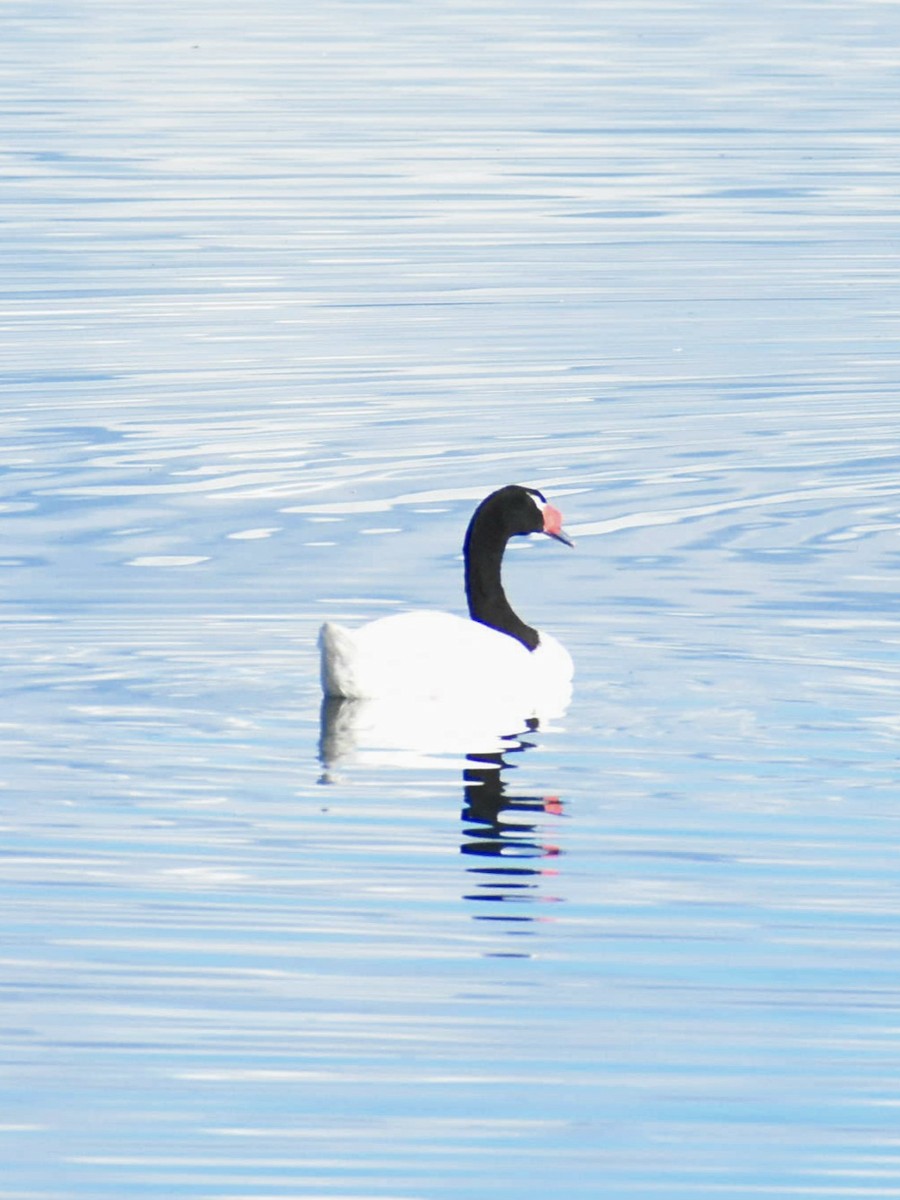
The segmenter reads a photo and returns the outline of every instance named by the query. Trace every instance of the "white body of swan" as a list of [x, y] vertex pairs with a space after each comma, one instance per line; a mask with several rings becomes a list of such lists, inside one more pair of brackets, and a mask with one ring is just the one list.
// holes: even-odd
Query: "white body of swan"
[[503, 553], [510, 537], [540, 531], [571, 545], [561, 527], [561, 516], [539, 492], [512, 484], [488, 496], [479, 506], [470, 522], [464, 545], [466, 591], [471, 619], [444, 612], [416, 611], [387, 616], [353, 630], [328, 622], [320, 629], [322, 687], [326, 696], [353, 699], [377, 699], [391, 697], [464, 703], [474, 710], [488, 708], [525, 718], [560, 715], [570, 699], [573, 667], [570, 655], [557, 640], [526, 625], [511, 608], [502, 589], [500, 574]]
[[538, 707], [558, 713], [569, 700], [574, 667], [568, 651], [554, 638], [541, 632], [536, 650], [529, 650], [518, 640], [481, 623], [440, 611], [414, 611], [385, 617], [353, 630], [334, 623], [325, 623], [320, 633], [323, 690], [326, 695], [358, 699], [401, 696], [435, 700], [456, 697], [469, 698], [476, 708], [490, 697], [515, 702], [520, 716], [538, 716]]

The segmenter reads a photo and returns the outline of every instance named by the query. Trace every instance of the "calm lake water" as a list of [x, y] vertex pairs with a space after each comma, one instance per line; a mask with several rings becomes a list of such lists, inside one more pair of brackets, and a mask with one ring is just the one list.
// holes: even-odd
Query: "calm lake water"
[[[69, 5], [9, 3], [0, 15], [2, 383], [0, 1018], [2, 1200], [487, 1198], [900, 1196], [900, 850], [897, 566], [900, 555], [900, 118], [896, 104], [900, 8], [871, 0], [742, 4], [353, 0]], [[510, 729], [505, 744], [434, 745], [402, 720], [342, 743], [321, 713], [315, 633], [325, 617], [356, 623], [412, 605], [463, 610], [460, 541], [476, 500], [507, 481], [541, 487], [563, 511], [576, 550], [532, 538], [507, 554], [506, 585], [521, 613], [568, 645], [578, 672], [570, 709], [544, 729]]]

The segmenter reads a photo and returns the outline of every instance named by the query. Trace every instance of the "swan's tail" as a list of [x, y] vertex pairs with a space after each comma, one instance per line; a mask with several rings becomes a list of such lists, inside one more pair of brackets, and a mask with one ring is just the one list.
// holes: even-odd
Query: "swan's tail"
[[321, 680], [323, 692], [326, 697], [341, 697], [348, 698], [356, 695], [353, 670], [356, 651], [350, 630], [331, 622], [326, 622], [321, 628], [319, 635], [319, 643], [321, 658]]

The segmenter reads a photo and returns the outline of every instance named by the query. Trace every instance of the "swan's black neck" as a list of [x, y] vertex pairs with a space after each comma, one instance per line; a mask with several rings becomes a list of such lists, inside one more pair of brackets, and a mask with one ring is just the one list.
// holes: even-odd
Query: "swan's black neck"
[[515, 535], [540, 531], [544, 527], [540, 512], [525, 489], [509, 486], [488, 497], [475, 512], [467, 531], [464, 544], [466, 594], [471, 618], [518, 640], [531, 652], [539, 645], [539, 633], [520, 619], [509, 603], [502, 587], [501, 576], [502, 558], [509, 538]]

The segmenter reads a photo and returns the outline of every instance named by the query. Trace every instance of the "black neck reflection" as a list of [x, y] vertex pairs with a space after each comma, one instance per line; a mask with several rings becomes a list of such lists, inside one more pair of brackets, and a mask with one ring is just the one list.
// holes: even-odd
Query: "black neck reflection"
[[[510, 934], [534, 934], [536, 922], [553, 919], [547, 914], [528, 910], [531, 905], [558, 902], [562, 897], [546, 893], [546, 880], [556, 875], [556, 871], [541, 864], [541, 860], [558, 858], [561, 852], [556, 844], [547, 840], [547, 817], [561, 817], [563, 810], [558, 796], [508, 795], [505, 774], [516, 769], [517, 764], [508, 759], [533, 747], [533, 743], [520, 736], [512, 739], [509, 750], [493, 753], [471, 753], [466, 756], [468, 764], [463, 773], [465, 803], [461, 816], [463, 823], [461, 853], [477, 859], [479, 864], [467, 867], [475, 886], [463, 898], [478, 905], [481, 910], [473, 913], [473, 919], [503, 923]], [[535, 721], [529, 725], [529, 732], [538, 728]]]

